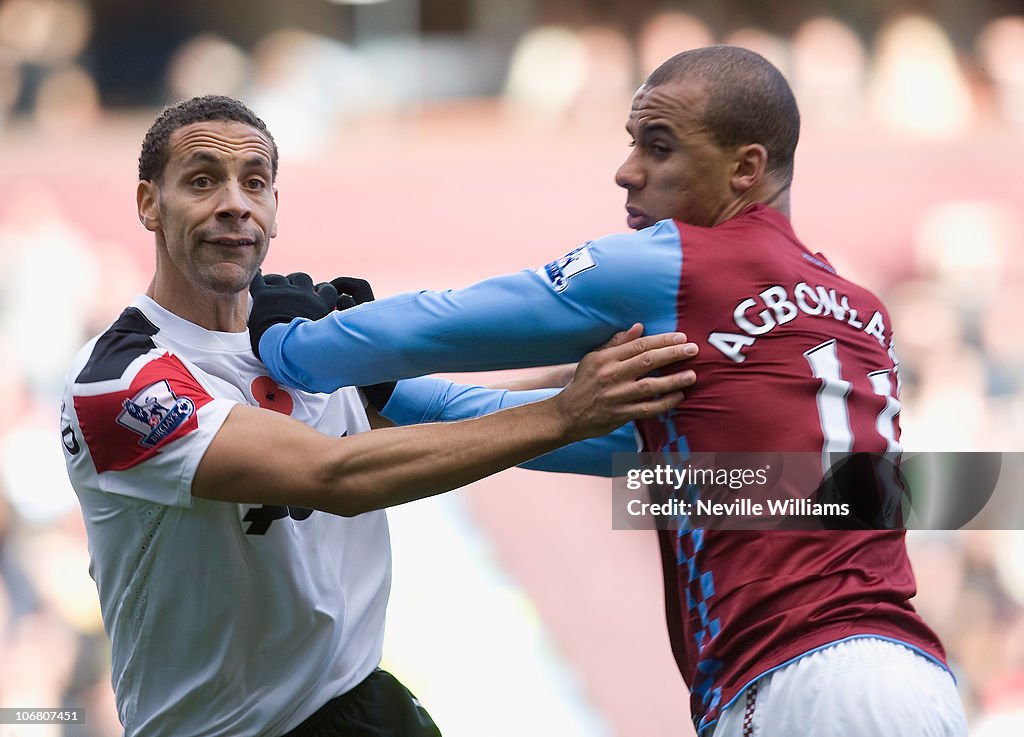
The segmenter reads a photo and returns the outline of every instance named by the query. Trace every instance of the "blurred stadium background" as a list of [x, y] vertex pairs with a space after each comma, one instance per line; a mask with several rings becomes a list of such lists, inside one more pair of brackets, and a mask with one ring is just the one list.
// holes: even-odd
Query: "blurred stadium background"
[[[611, 178], [629, 143], [623, 127], [631, 92], [656, 64], [679, 50], [721, 41], [752, 47], [779, 65], [794, 86], [805, 120], [793, 199], [796, 231], [847, 273], [882, 294], [893, 313], [903, 365], [904, 445], [911, 450], [1023, 450], [1024, 431], [1024, 3], [1012, 0], [768, 0], [549, 0], [227, 1], [162, 3], [143, 0], [0, 0], [0, 707], [86, 706], [87, 724], [63, 732], [94, 737], [120, 735], [109, 684], [108, 649], [87, 564], [84, 531], [60, 456], [56, 414], [62, 376], [72, 352], [149, 282], [153, 248], [134, 211], [135, 161], [142, 135], [162, 103], [216, 91], [241, 97], [266, 119], [281, 146], [280, 231], [266, 267], [271, 271], [307, 270], [324, 279], [344, 272], [369, 277], [380, 295], [414, 288], [458, 286], [497, 272], [542, 265], [590, 237], [624, 228], [623, 197]], [[393, 510], [395, 577], [385, 662], [423, 699], [448, 737], [527, 734], [590, 737], [664, 737], [690, 734], [686, 690], [669, 657], [653, 535], [611, 530], [608, 482], [510, 471], [451, 495]], [[909, 538], [920, 590], [916, 604], [947, 644], [975, 737], [1024, 734], [1024, 531], [911, 532]], [[0, 726], [0, 735], [60, 736], [62, 728]]]

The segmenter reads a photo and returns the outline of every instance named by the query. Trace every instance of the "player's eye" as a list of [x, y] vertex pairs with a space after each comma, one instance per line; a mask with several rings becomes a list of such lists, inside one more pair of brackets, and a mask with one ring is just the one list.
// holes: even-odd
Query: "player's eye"
[[201, 175], [201, 176], [194, 177], [191, 181], [191, 185], [198, 188], [204, 188], [209, 187], [212, 183], [212, 179], [209, 177]]
[[264, 180], [260, 178], [252, 178], [247, 181], [247, 186], [253, 189], [263, 189], [267, 186]]

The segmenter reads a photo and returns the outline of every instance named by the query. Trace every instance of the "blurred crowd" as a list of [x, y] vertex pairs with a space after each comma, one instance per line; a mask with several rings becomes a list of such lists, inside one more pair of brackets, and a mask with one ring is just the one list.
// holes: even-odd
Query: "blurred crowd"
[[[261, 113], [292, 158], [315, 152], [350, 119], [384, 119], [455, 96], [484, 94], [498, 101], [507, 126], [588, 126], [595, 120], [622, 119], [637, 81], [664, 59], [682, 49], [722, 42], [751, 47], [777, 64], [792, 81], [810, 137], [883, 135], [910, 142], [923, 140], [968, 146], [987, 137], [1024, 134], [1024, 17], [999, 17], [987, 22], [969, 47], [955, 46], [947, 31], [924, 14], [895, 17], [867, 41], [834, 17], [809, 20], [787, 38], [749, 27], [716, 34], [697, 17], [674, 11], [652, 15], [633, 34], [612, 26], [539, 26], [522, 33], [504, 59], [485, 44], [440, 43], [428, 46], [412, 38], [357, 46], [302, 30], [278, 29], [246, 49], [216, 34], [200, 34], [180, 45], [166, 71], [166, 100], [213, 91], [240, 96]], [[84, 529], [61, 462], [55, 405], [70, 356], [88, 336], [98, 331], [146, 281], [130, 260], [119, 260], [50, 204], [47, 191], [29, 189], [0, 207], [0, 616], [0, 706], [87, 707], [88, 724], [76, 728], [0, 725], [0, 735], [119, 735], [109, 682], [109, 655], [88, 566]], [[1024, 265], [1024, 210], [1008, 200], [938, 201], [917, 223], [907, 269], [893, 276], [856, 265], [891, 308], [901, 357], [904, 447], [932, 451], [1024, 451]], [[911, 532], [909, 540], [920, 592], [916, 603], [947, 645], [976, 737], [1024, 733], [1024, 531]], [[0, 5], [0, 138], [8, 127], [28, 129], [40, 139], [103, 124], [105, 111], [85, 53], [93, 29], [89, 5], [79, 0], [1, 0]], [[55, 315], [41, 333], [39, 315]]]
[[[927, 15], [892, 13], [871, 37], [836, 18], [823, 16], [801, 22], [789, 38], [749, 26], [716, 33], [700, 18], [677, 11], [646, 12], [627, 29], [608, 24], [530, 27], [529, 4], [479, 3], [494, 19], [480, 18], [470, 33], [420, 34], [415, 2], [394, 0], [390, 4], [406, 8], [407, 22], [396, 12], [375, 36], [371, 24], [350, 18], [347, 42], [294, 25], [281, 25], [244, 46], [212, 30], [189, 35], [169, 50], [153, 44], [148, 55], [126, 36], [96, 47], [89, 40], [104, 28], [94, 28], [92, 5], [84, 0], [3, 0], [0, 4], [0, 129], [16, 114], [29, 115], [40, 128], [72, 130], [99, 122], [105, 87], [117, 86], [108, 63], [123, 48], [122, 68], [151, 64], [166, 51], [166, 68], [145, 89], [156, 88], [155, 102], [186, 97], [213, 89], [245, 99], [265, 115], [275, 132], [309, 152], [345, 120], [368, 114], [389, 114], [438, 99], [499, 95], [532, 124], [573, 116], [580, 124], [609, 109], [617, 115], [639, 81], [661, 61], [681, 49], [717, 43], [740, 44], [761, 53], [785, 72], [796, 92], [807, 126], [828, 130], [892, 130], [927, 138], [951, 138], [994, 126], [1024, 131], [1024, 15], [988, 19], [969, 43], [955, 45], [949, 33]], [[154, 10], [152, 17], [134, 15], [136, 35], [157, 37], [163, 25], [170, 40], [180, 24]]]

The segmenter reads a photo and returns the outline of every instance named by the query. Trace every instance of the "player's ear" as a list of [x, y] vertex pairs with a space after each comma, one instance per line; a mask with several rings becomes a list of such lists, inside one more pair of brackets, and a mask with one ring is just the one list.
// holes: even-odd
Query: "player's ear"
[[765, 147], [761, 144], [748, 144], [738, 148], [733, 162], [734, 166], [731, 184], [735, 191], [744, 193], [752, 189], [763, 181], [766, 172], [768, 155]]
[[157, 186], [151, 180], [142, 180], [138, 183], [137, 192], [137, 205], [139, 220], [148, 231], [156, 231], [160, 226]]
[[274, 203], [275, 201], [274, 217], [269, 236], [271, 238], [275, 238], [278, 233], [278, 224], [276, 218], [276, 213], [279, 200], [279, 194], [277, 189], [275, 186], [273, 189]]

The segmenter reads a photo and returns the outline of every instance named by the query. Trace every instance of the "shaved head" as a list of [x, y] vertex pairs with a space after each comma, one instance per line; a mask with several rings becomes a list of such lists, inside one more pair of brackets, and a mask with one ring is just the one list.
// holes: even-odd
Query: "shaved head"
[[787, 82], [778, 69], [760, 55], [743, 48], [731, 46], [712, 46], [682, 52], [664, 62], [646, 80], [645, 87], [656, 87], [680, 81], [698, 81], [706, 88], [707, 98], [703, 121], [720, 147], [729, 148], [750, 144], [762, 144], [768, 152], [767, 169], [787, 185], [792, 179], [794, 154], [799, 136], [800, 118], [795, 99]]

